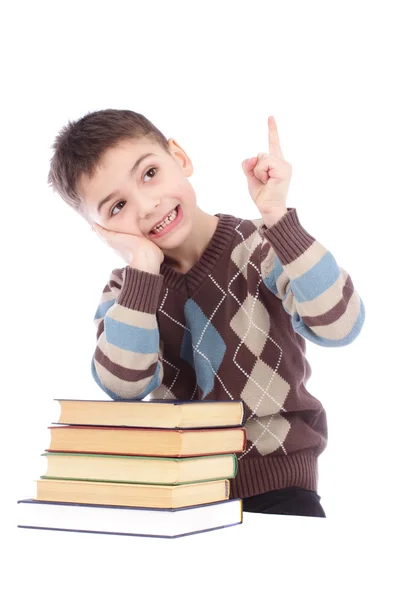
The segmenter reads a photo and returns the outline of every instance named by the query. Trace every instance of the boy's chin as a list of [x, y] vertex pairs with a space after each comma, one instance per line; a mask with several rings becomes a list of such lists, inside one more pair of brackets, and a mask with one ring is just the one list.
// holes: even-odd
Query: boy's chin
[[173, 239], [169, 240], [152, 240], [154, 244], [156, 244], [160, 249], [164, 251], [176, 249], [180, 247], [185, 241], [187, 237], [188, 236], [177, 236]]

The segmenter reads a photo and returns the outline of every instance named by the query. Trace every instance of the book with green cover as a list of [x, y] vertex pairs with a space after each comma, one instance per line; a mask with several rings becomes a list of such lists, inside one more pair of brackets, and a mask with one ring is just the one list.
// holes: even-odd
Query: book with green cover
[[212, 455], [184, 458], [177, 458], [122, 455], [94, 454], [59, 452], [46, 452], [41, 455], [47, 460], [47, 470], [41, 478], [71, 479], [95, 481], [110, 481], [124, 483], [146, 483], [172, 485], [222, 479], [231, 479], [235, 477], [237, 472], [237, 458], [235, 454]]

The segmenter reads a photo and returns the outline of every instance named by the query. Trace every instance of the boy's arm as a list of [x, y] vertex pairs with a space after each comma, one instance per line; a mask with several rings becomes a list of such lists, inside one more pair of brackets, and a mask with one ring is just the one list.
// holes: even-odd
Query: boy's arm
[[163, 377], [163, 368], [159, 353], [159, 333], [156, 314], [163, 276], [143, 271], [128, 266], [123, 269], [114, 269], [103, 291], [94, 319], [97, 332], [97, 344], [91, 363], [92, 374], [95, 380], [105, 393], [115, 400], [141, 400], [161, 384]]
[[258, 229], [263, 239], [260, 258], [260, 266], [263, 283], [273, 294], [282, 300], [283, 307], [290, 314], [294, 330], [305, 338], [319, 345], [326, 346], [342, 346], [350, 344], [360, 333], [365, 319], [364, 305], [347, 272], [337, 264], [332, 254], [310, 235], [299, 223], [296, 209], [290, 207], [287, 212], [273, 227], [267, 227], [262, 223]]

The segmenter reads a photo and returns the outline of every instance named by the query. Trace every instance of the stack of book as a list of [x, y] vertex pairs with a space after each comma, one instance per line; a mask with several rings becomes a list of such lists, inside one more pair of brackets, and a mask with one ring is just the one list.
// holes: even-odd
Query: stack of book
[[162, 537], [176, 537], [242, 523], [242, 503], [240, 499], [229, 499], [230, 481], [237, 473], [237, 452], [242, 452], [246, 445], [246, 431], [244, 427], [244, 404], [240, 401], [154, 401], [150, 402], [136, 401], [56, 400], [59, 404], [59, 419], [50, 428], [50, 446], [43, 455], [47, 460], [47, 471], [37, 482], [37, 497], [18, 501], [19, 527], [29, 528]]

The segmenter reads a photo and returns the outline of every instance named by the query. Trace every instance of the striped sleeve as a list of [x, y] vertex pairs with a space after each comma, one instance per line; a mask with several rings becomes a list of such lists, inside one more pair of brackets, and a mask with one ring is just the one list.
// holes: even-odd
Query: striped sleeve
[[94, 318], [97, 342], [91, 365], [92, 376], [103, 391], [114, 400], [142, 400], [161, 384], [163, 376], [163, 370], [161, 358], [159, 333], [156, 315], [163, 280], [163, 276], [140, 271], [127, 266], [123, 269], [114, 269], [103, 291]]
[[262, 239], [260, 258], [260, 268], [263, 284], [276, 296], [282, 300], [283, 307], [291, 317], [292, 326], [297, 333], [318, 345], [332, 347], [349, 345], [359, 334], [365, 321], [365, 311], [363, 302], [355, 289], [350, 275], [338, 265], [332, 254], [314, 238], [306, 232], [299, 222], [296, 209], [291, 208], [274, 226], [268, 228], [261, 222], [259, 229]]

